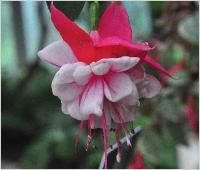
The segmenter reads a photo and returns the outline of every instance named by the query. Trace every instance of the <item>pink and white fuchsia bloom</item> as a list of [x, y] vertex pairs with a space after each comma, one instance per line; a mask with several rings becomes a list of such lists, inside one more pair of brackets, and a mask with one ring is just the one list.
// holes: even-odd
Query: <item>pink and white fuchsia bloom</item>
[[[107, 168], [107, 160], [106, 150], [107, 148], [106, 133], [111, 128], [116, 129], [116, 137], [118, 145], [119, 143], [119, 135], [121, 127], [127, 137], [127, 144], [130, 144], [126, 124], [134, 119], [134, 114], [137, 110], [140, 104], [139, 100], [143, 97], [147, 98], [151, 98], [158, 94], [161, 87], [159, 81], [154, 77], [146, 73], [141, 63], [146, 62], [150, 64], [160, 71], [168, 74], [162, 67], [151, 58], [147, 56], [147, 52], [152, 49], [147, 43], [137, 43], [132, 41], [132, 32], [127, 13], [120, 3], [114, 2], [109, 6], [101, 17], [97, 31], [92, 31], [88, 34], [69, 19], [51, 3], [51, 18], [56, 28], [59, 32], [63, 40], [58, 41], [51, 44], [38, 53], [40, 58], [59, 68], [52, 82], [52, 88], [53, 94], [61, 100], [62, 111], [74, 118], [81, 121], [81, 127], [84, 120], [88, 120], [88, 143], [90, 142], [91, 136], [91, 129], [102, 128], [104, 138], [105, 160], [105, 168]], [[117, 158], [120, 159], [120, 147], [118, 147], [118, 153]]]

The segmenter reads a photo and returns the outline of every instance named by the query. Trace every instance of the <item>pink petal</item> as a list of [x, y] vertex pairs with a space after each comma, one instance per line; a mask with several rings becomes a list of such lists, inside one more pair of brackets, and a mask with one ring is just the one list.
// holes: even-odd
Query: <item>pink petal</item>
[[[101, 117], [94, 115], [92, 115], [92, 119], [91, 126], [92, 129], [101, 128], [102, 128], [102, 121]], [[106, 113], [108, 112], [106, 111], [104, 111], [106, 116], [106, 121], [107, 129], [110, 129], [111, 127], [111, 115]]]
[[88, 117], [87, 116], [80, 113], [79, 101], [79, 97], [76, 98], [76, 99], [69, 102], [62, 102], [61, 100], [62, 106], [62, 112], [69, 115], [73, 118], [79, 120], [87, 120]]
[[123, 39], [125, 39], [131, 41], [132, 39], [132, 33], [131, 26], [129, 20], [128, 15], [126, 11], [123, 6], [119, 3], [117, 2], [113, 2], [115, 3], [111, 3], [111, 4], [106, 10], [101, 17], [100, 20], [99, 24], [98, 29], [100, 36], [104, 38], [107, 37], [113, 36], [117, 36]]
[[92, 73], [90, 67], [88, 65], [84, 66], [86, 65], [82, 65], [77, 67], [76, 68], [73, 74], [74, 79], [77, 84], [81, 85], [85, 85], [90, 79], [92, 75], [91, 75]]
[[145, 56], [144, 61], [151, 65], [155, 68], [168, 76], [172, 77], [169, 72], [158, 63], [152, 58], [149, 56]]
[[161, 87], [160, 82], [154, 77], [151, 75], [147, 74], [145, 79], [143, 79], [145, 80], [137, 84], [138, 89], [140, 96], [140, 97], [151, 98], [155, 96], [160, 93]]
[[78, 62], [76, 63], [70, 64], [66, 64], [62, 66], [56, 74], [54, 78], [53, 83], [54, 81], [58, 84], [70, 83], [74, 82], [74, 80], [73, 76], [74, 72], [77, 67], [85, 65], [84, 63]]
[[114, 102], [118, 101], [127, 96], [130, 95], [133, 89], [132, 83], [133, 85], [133, 83], [128, 75], [124, 73], [109, 73], [109, 74], [105, 76], [104, 83], [104, 92], [107, 99], [113, 102]]
[[143, 65], [138, 64], [131, 69], [127, 71], [127, 72], [132, 80], [133, 80], [133, 82], [137, 84], [137, 83], [141, 82], [144, 78], [145, 76], [145, 72], [143, 67], [141, 66]]
[[92, 70], [95, 75], [105, 75], [110, 70], [114, 71], [115, 72], [122, 72], [127, 70], [134, 66], [138, 63], [140, 59], [136, 57], [132, 57], [125, 56], [118, 58], [105, 58], [100, 60], [96, 62], [91, 63], [90, 65]]
[[91, 128], [93, 129], [102, 128], [102, 126], [101, 117], [99, 117], [95, 115], [92, 116]]
[[[135, 116], [136, 115], [134, 115], [137, 110], [138, 107], [136, 106], [129, 106], [129, 107], [122, 104], [121, 105], [119, 104], [115, 104], [116, 108], [115, 106], [117, 112], [119, 113], [124, 123], [125, 122], [129, 122], [134, 120]], [[114, 121], [114, 122], [119, 123], [121, 123], [121, 121], [117, 113], [116, 112], [112, 112], [111, 116]]]
[[67, 102], [75, 99], [76, 97], [80, 95], [83, 89], [83, 87], [81, 86], [79, 86], [75, 83], [71, 83], [67, 84], [67, 83], [65, 84], [52, 84], [52, 90], [54, 95], [57, 96], [58, 96], [59, 99], [65, 102]]
[[103, 86], [102, 81], [101, 79], [97, 79], [95, 80], [91, 80], [88, 84], [84, 90], [80, 103], [80, 107], [81, 113], [88, 115], [90, 114], [94, 114], [98, 116], [100, 116], [102, 115], [103, 99]]
[[[112, 129], [110, 128], [116, 129], [117, 125], [112, 121], [111, 120], [111, 112], [113, 112], [113, 109], [109, 102], [107, 101], [108, 100], [104, 101], [104, 113], [106, 117], [106, 123], [107, 129]], [[101, 117], [95, 116], [97, 115], [92, 115], [92, 125], [91, 123], [92, 129], [101, 128], [102, 128], [102, 121]]]
[[98, 31], [91, 31], [90, 34], [90, 36], [94, 43], [98, 42], [100, 40], [100, 36]]
[[137, 105], [139, 102], [139, 96], [137, 88], [135, 84], [134, 83], [132, 84], [133, 88], [132, 93], [126, 97], [124, 98], [120, 101], [119, 102], [126, 105], [132, 105], [130, 106]]
[[109, 71], [110, 67], [111, 66], [107, 63], [99, 62], [94, 62], [90, 64], [92, 71], [95, 75], [104, 75]]
[[56, 28], [61, 35], [64, 41], [68, 43], [72, 49], [76, 56], [78, 60], [83, 62], [87, 62], [87, 58], [92, 57], [94, 54], [94, 50], [93, 43], [89, 35], [83, 30], [79, 27], [62, 13], [62, 12], [55, 8], [55, 7], [52, 2], [51, 7], [51, 18]]
[[63, 41], [57, 41], [49, 45], [43, 49], [38, 52], [38, 56], [43, 60], [58, 67], [60, 67], [64, 64], [72, 63], [77, 62], [77, 60], [71, 49], [68, 45], [68, 44]]
[[127, 70], [133, 67], [138, 63], [140, 59], [136, 57], [132, 57], [125, 56], [118, 58], [113, 58], [103, 59], [99, 61], [99, 63], [103, 63], [101, 62], [108, 63], [110, 66], [110, 70], [114, 71], [115, 72], [122, 72]]
[[73, 75], [74, 69], [78, 66], [83, 64], [81, 63], [75, 63], [73, 64], [69, 64], [63, 65], [60, 69], [56, 74], [52, 82], [52, 90], [54, 95], [59, 97], [63, 102], [66, 102], [72, 100], [78, 96], [82, 91], [83, 87], [78, 85], [75, 83], [74, 82]]

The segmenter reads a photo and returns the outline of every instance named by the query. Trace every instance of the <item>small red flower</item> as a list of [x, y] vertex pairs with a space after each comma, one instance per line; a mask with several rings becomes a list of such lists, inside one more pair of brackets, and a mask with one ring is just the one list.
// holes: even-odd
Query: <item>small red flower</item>
[[188, 122], [196, 134], [199, 134], [199, 119], [197, 114], [197, 110], [194, 105], [194, 97], [192, 95], [188, 95], [188, 97], [187, 101], [188, 101], [186, 110], [185, 111], [186, 117], [188, 121]]
[[144, 160], [143, 162], [143, 157], [142, 153], [138, 152], [136, 152], [135, 155], [135, 159], [130, 163], [128, 168], [131, 169], [145, 169]]

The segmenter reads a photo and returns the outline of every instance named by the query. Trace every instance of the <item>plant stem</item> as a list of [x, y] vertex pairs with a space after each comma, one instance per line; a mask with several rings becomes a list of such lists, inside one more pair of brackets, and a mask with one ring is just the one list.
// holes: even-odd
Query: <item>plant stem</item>
[[100, 10], [100, 6], [98, 1], [95, 1], [91, 3], [89, 7], [90, 24], [91, 30], [97, 30], [98, 23], [99, 19]]

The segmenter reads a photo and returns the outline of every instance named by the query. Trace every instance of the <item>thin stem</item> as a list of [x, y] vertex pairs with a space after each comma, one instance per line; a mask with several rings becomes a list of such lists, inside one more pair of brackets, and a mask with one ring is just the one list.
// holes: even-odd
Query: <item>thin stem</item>
[[96, 30], [97, 30], [98, 23], [99, 19], [100, 11], [100, 6], [98, 1], [95, 1], [91, 3], [89, 8], [90, 22], [91, 30], [95, 31]]

